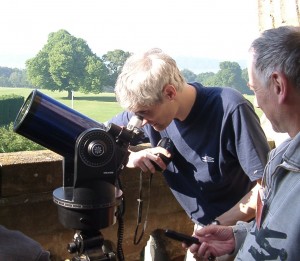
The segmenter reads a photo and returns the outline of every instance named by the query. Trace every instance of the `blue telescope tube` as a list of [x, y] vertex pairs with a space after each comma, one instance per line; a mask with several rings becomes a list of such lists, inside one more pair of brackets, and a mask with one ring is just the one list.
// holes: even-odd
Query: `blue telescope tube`
[[24, 103], [21, 108], [14, 123], [14, 131], [19, 134], [65, 157], [74, 157], [75, 147], [77, 137], [84, 131], [91, 128], [98, 128], [105, 129], [104, 124], [97, 122], [59, 102], [44, 94], [37, 90], [33, 90]]

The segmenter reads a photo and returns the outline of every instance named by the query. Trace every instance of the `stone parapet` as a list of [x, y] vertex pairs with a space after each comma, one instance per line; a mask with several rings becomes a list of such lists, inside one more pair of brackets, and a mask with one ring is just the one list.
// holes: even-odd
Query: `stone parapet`
[[[0, 224], [10, 229], [19, 230], [41, 243], [43, 247], [51, 252], [52, 261], [58, 261], [72, 258], [65, 247], [73, 240], [74, 232], [62, 226], [58, 220], [57, 207], [53, 202], [52, 197], [53, 190], [62, 186], [62, 157], [48, 150], [43, 151], [10, 153], [0, 154]], [[159, 228], [168, 228], [191, 234], [193, 227], [192, 223], [174, 198], [163, 177], [159, 172], [153, 176], [150, 193], [150, 203], [147, 226], [144, 237], [138, 245], [134, 245], [133, 240], [137, 222], [137, 199], [139, 195], [139, 171], [126, 168], [121, 175], [126, 206], [124, 220], [123, 249], [126, 261], [135, 261], [140, 260], [140, 255], [151, 233]], [[181, 260], [184, 253], [180, 243], [164, 239], [170, 260]], [[149, 191], [149, 174], [143, 174], [143, 195], [144, 199], [143, 218], [140, 230], [141, 231], [147, 208]], [[117, 243], [117, 235], [118, 223], [100, 231], [105, 239]]]

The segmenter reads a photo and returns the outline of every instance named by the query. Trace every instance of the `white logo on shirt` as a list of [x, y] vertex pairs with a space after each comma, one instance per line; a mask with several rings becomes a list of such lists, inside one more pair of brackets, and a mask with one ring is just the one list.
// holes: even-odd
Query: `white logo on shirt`
[[206, 155], [207, 156], [205, 156], [201, 158], [203, 162], [214, 162], [214, 158], [210, 157]]

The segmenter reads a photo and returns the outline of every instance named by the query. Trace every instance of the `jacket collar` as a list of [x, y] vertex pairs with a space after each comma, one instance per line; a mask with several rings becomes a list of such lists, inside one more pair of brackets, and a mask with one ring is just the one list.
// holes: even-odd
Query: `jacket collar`
[[300, 169], [300, 131], [290, 142], [288, 147], [286, 150], [286, 151], [283, 156], [284, 161], [290, 165], [296, 168]]

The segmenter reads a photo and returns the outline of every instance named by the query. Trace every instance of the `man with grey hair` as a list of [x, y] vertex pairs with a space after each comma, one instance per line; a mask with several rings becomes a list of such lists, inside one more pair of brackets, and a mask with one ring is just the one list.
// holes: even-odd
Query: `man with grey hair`
[[300, 193], [300, 27], [284, 26], [264, 31], [260, 37], [254, 40], [250, 48], [250, 56], [248, 70], [250, 87], [255, 93], [259, 107], [263, 110], [270, 121], [274, 130], [278, 132], [287, 132], [291, 138], [284, 142], [277, 148], [271, 151], [267, 165], [264, 172], [262, 187], [258, 195], [258, 199], [256, 215], [256, 220], [250, 223], [238, 222], [234, 227], [220, 226], [209, 226], [195, 232], [195, 236], [199, 238], [201, 245], [192, 244], [190, 251], [199, 257], [219, 256], [227, 253], [238, 252], [236, 260], [299, 260], [300, 254], [299, 242], [300, 238], [300, 207], [297, 200]]
[[[242, 94], [232, 88], [211, 87], [207, 88], [198, 83], [187, 83], [182, 76], [174, 60], [159, 49], [152, 49], [145, 53], [132, 55], [126, 62], [116, 84], [115, 91], [118, 102], [126, 111], [111, 120], [115, 124], [126, 126], [133, 113], [143, 118], [143, 131], [154, 147], [137, 152], [131, 152], [127, 166], [140, 168], [144, 172], [156, 173], [155, 164], [163, 170], [163, 174], [173, 194], [194, 223], [196, 228], [212, 223], [232, 225], [238, 220], [250, 221], [255, 215], [256, 193], [266, 162], [269, 147], [257, 116], [251, 103], [244, 98]], [[165, 136], [174, 142], [175, 151], [171, 163], [167, 166], [157, 154], [161, 153], [170, 158], [170, 153], [164, 148], [157, 146], [158, 142]]]

